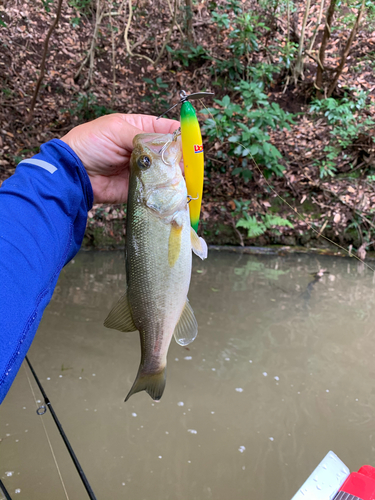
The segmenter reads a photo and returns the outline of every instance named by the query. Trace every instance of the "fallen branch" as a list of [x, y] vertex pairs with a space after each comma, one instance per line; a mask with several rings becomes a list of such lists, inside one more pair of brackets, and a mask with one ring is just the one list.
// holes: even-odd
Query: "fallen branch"
[[49, 41], [53, 31], [58, 24], [61, 13], [63, 0], [59, 0], [56, 16], [48, 31], [46, 38], [44, 42], [44, 48], [43, 52], [41, 65], [39, 78], [36, 85], [29, 112], [25, 120], [25, 123], [28, 124], [32, 121], [34, 109], [41, 84], [44, 77], [45, 71], [45, 64], [48, 51]]

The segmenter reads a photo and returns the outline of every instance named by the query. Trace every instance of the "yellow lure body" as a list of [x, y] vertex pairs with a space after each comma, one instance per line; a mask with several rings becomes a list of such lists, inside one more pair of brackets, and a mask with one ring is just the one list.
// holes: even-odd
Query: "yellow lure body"
[[199, 123], [194, 108], [188, 100], [182, 103], [180, 114], [182, 145], [185, 177], [188, 194], [191, 198], [189, 205], [191, 226], [197, 232], [199, 222], [203, 190], [204, 172], [204, 159], [202, 138]]

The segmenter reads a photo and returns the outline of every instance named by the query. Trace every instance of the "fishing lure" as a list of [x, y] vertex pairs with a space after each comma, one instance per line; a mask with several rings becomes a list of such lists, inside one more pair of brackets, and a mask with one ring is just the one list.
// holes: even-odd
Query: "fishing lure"
[[197, 231], [199, 222], [202, 200], [204, 173], [204, 159], [202, 138], [199, 124], [194, 107], [189, 101], [194, 99], [198, 99], [214, 95], [213, 93], [207, 92], [203, 92], [188, 94], [183, 89], [180, 93], [180, 101], [160, 116], [162, 116], [170, 111], [181, 103], [180, 115], [182, 148], [185, 173], [185, 177], [189, 200], [190, 222], [194, 230]]

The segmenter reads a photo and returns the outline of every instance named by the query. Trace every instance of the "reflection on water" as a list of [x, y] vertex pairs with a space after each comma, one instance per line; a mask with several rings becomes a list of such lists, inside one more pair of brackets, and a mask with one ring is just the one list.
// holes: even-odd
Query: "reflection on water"
[[[29, 356], [48, 394], [98, 499], [218, 499], [289, 499], [331, 448], [353, 471], [366, 463], [375, 465], [374, 413], [375, 337], [374, 333], [375, 303], [373, 273], [352, 260], [323, 257], [298, 257], [242, 256], [212, 252], [205, 263], [194, 258], [192, 282], [189, 296], [199, 324], [199, 333], [195, 342], [185, 349], [172, 342], [168, 359], [167, 386], [161, 402], [156, 405], [145, 392], [134, 395], [125, 405], [124, 398], [132, 384], [138, 368], [140, 353], [138, 336], [105, 329], [101, 323], [124, 289], [125, 278], [123, 256], [120, 252], [81, 253], [63, 271], [52, 301], [47, 309]], [[42, 425], [43, 418], [70, 500], [82, 500], [87, 496], [50, 416], [38, 417], [28, 379], [29, 373], [23, 366], [10, 392], [0, 409], [0, 476], [12, 496], [21, 499], [66, 499]], [[328, 271], [314, 282], [314, 274], [322, 268]], [[42, 397], [32, 381], [37, 400]]]

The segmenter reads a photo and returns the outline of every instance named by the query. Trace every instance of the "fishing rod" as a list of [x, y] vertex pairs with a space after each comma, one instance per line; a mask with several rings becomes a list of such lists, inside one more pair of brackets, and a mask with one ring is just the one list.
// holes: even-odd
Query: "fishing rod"
[[97, 500], [95, 495], [88, 481], [78, 460], [68, 439], [52, 406], [50, 401], [33, 368], [27, 356], [25, 357], [26, 361], [37, 384], [43, 396], [45, 405], [42, 406], [37, 409], [37, 414], [42, 415], [49, 409], [64, 442], [73, 461], [79, 475], [89, 496], [90, 500]]
[[5, 500], [12, 500], [6, 488], [1, 479], [0, 480], [0, 488], [2, 491], [4, 495]]

